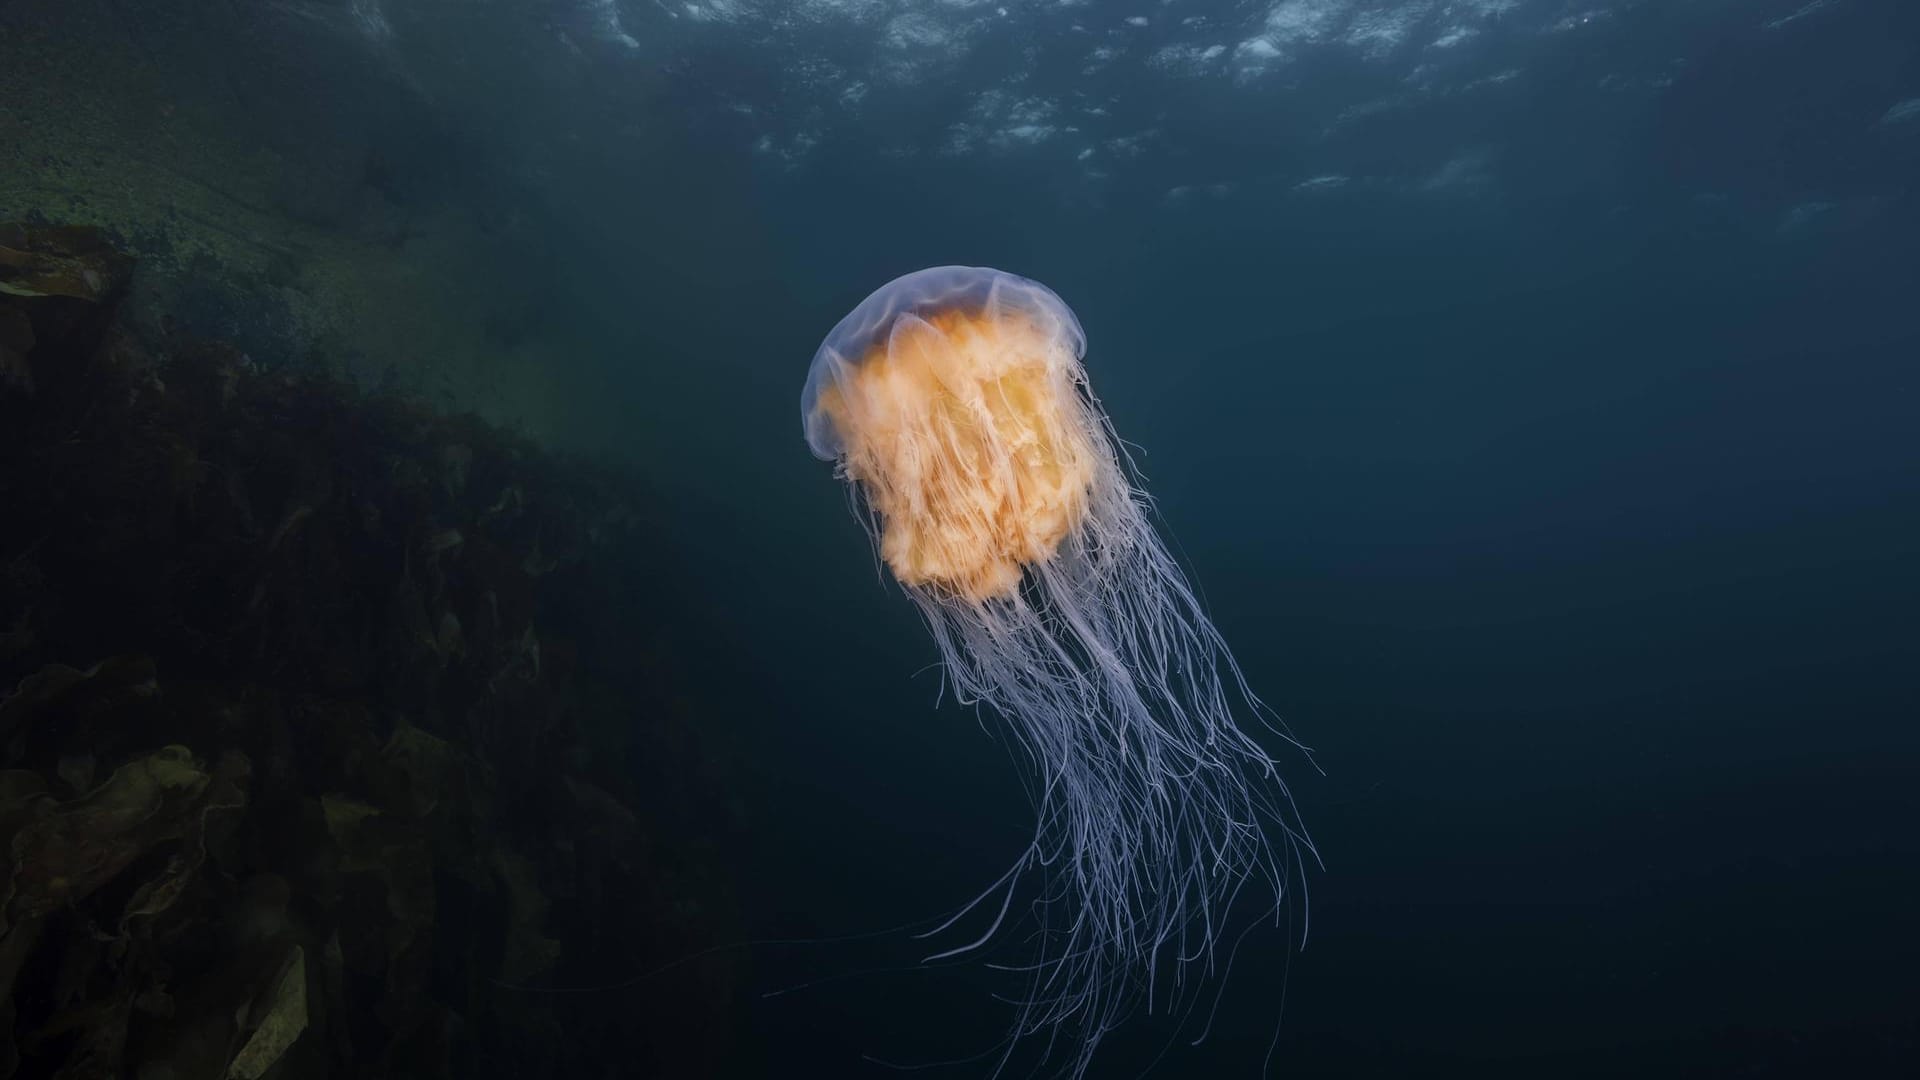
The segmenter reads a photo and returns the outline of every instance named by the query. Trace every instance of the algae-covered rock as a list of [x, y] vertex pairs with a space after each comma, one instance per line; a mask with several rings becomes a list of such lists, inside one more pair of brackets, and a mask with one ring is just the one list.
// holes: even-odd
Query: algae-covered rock
[[727, 819], [712, 752], [685, 721], [694, 701], [659, 658], [604, 629], [646, 611], [645, 591], [605, 580], [662, 562], [645, 553], [633, 486], [616, 474], [557, 462], [520, 438], [398, 398], [369, 396], [319, 372], [276, 369], [220, 343], [143, 338], [119, 320], [113, 275], [125, 270], [82, 235], [34, 226], [0, 231], [10, 289], [0, 293], [0, 814], [0, 1080], [13, 1076], [421, 1080], [432, 1077], [725, 1074], [736, 1023], [730, 956], [605, 997], [529, 994], [528, 984], [604, 984], [740, 935], [707, 831]]
[[134, 261], [115, 247], [101, 229], [85, 226], [41, 226], [16, 223], [0, 225], [0, 293], [32, 298], [58, 296], [98, 302], [113, 296], [126, 283]]
[[19, 829], [11, 840], [12, 877], [7, 890], [6, 914], [10, 921], [39, 916], [81, 901], [157, 843], [179, 837], [196, 802], [207, 786], [208, 776], [186, 747], [171, 746], [119, 767], [104, 784], [80, 799], [46, 808], [43, 816]]
[[0, 394], [15, 392], [31, 396], [34, 389], [32, 373], [26, 357], [36, 343], [31, 321], [23, 310], [11, 304], [0, 303]]

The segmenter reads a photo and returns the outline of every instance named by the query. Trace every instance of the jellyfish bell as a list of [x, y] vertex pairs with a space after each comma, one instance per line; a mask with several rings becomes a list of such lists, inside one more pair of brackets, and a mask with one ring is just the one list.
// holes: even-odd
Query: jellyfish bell
[[816, 409], [821, 388], [843, 376], [850, 364], [887, 339], [897, 318], [903, 315], [922, 317], [956, 311], [1017, 315], [1047, 329], [1078, 359], [1084, 352], [1086, 339], [1076, 316], [1052, 290], [1037, 282], [995, 269], [961, 266], [940, 266], [903, 275], [877, 289], [836, 324], [815, 353], [802, 394], [801, 408], [804, 434], [816, 458], [832, 460], [840, 453], [838, 438]]
[[[1082, 326], [1061, 298], [1040, 283], [989, 268], [946, 266], [910, 273], [878, 289], [835, 326], [814, 355], [801, 400], [803, 429], [809, 447], [858, 492], [883, 563], [923, 613], [957, 697], [999, 713], [1026, 753], [1037, 816], [1032, 840], [1005, 875], [939, 929], [946, 931], [974, 912], [993, 913], [985, 932], [935, 957], [953, 957], [989, 946], [1009, 916], [1030, 922], [1039, 955], [1018, 966], [1028, 981], [1006, 1054], [1025, 1035], [1048, 1031], [1049, 1044], [1073, 1046], [1073, 1074], [1083, 1072], [1102, 1036], [1137, 1004], [1189, 1009], [1215, 965], [1222, 934], [1253, 881], [1265, 885], [1262, 914], [1280, 912], [1310, 847], [1272, 757], [1238, 723], [1250, 718], [1292, 741], [1257, 699], [1150, 520], [1148, 503], [1087, 381]], [[1030, 874], [1042, 880], [1026, 910], [1014, 911], [1014, 893]]]
[[1073, 314], [1052, 291], [1025, 278], [979, 267], [939, 267], [904, 276], [878, 290], [840, 323], [817, 351], [803, 396], [803, 425], [815, 455], [843, 461], [847, 476], [858, 482], [882, 522], [881, 555], [900, 583], [978, 602], [1011, 594], [1025, 567], [1049, 561], [1069, 532], [1083, 524], [1097, 477], [1099, 432], [1077, 397], [1084, 337]]

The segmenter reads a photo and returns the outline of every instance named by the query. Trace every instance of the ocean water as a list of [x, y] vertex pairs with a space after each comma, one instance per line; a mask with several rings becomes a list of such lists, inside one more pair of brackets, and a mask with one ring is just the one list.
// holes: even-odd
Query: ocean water
[[[898, 930], [968, 901], [1019, 855], [1033, 824], [1019, 759], [998, 720], [943, 699], [933, 643], [874, 555], [830, 467], [807, 454], [794, 409], [813, 349], [843, 313], [896, 274], [949, 262], [999, 267], [1049, 284], [1086, 327], [1091, 384], [1136, 455], [1162, 526], [1251, 682], [1314, 756], [1270, 740], [1321, 856], [1285, 926], [1246, 939], [1205, 1042], [1189, 1018], [1140, 1015], [1105, 1041], [1089, 1077], [1916, 1076], [1920, 1062], [1920, 230], [1920, 6], [1893, 0], [1066, 0], [493, 0], [294, 0], [260, 5], [17, 0], [0, 8], [9, 153], [0, 210], [119, 227], [136, 248], [186, 253], [144, 288], [204, 329], [294, 354], [316, 340], [333, 363], [474, 408], [556, 448], [637, 469], [652, 490], [661, 605], [617, 614], [671, 635], [701, 690], [688, 715], [735, 756], [738, 841], [711, 855], [745, 908], [744, 1076], [823, 1077], [987, 1073], [1011, 1015], [992, 971], [916, 963], [929, 950]], [[282, 281], [254, 266], [282, 247], [299, 263]], [[646, 976], [659, 993], [699, 965]]]

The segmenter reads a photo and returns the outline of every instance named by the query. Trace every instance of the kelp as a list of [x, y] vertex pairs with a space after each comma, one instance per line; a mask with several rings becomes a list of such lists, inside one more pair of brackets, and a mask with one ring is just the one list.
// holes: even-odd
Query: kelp
[[308, 982], [304, 950], [298, 945], [293, 945], [279, 974], [249, 1009], [250, 1016], [256, 1016], [246, 1042], [235, 1056], [226, 1073], [228, 1080], [257, 1080], [277, 1063], [308, 1026], [307, 991]]
[[[670, 661], [582, 640], [611, 623], [606, 596], [644, 592], [623, 576], [650, 565], [643, 489], [613, 471], [562, 461], [475, 420], [360, 391], [318, 370], [268, 370], [219, 342], [141, 338], [115, 315], [130, 267], [102, 234], [0, 225], [0, 751], [0, 1077], [351, 1078], [724, 1074], [734, 1060], [736, 961], [717, 955], [674, 979], [564, 1000], [524, 990], [532, 984], [603, 983], [737, 936], [732, 895], [705, 855], [724, 841], [731, 812], [722, 792], [700, 785], [725, 757], [684, 724], [689, 689], [664, 682]], [[668, 828], [632, 808], [666, 802], [687, 810]]]

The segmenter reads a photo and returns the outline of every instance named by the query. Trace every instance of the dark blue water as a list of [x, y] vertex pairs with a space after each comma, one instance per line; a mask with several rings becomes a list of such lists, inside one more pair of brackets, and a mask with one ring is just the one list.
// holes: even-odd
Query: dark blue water
[[[1920, 1072], [1920, 615], [1920, 7], [1895, 0], [1021, 3], [535, 3], [311, 2], [220, 40], [253, 56], [356, 57], [356, 67], [317, 62], [257, 109], [263, 140], [372, 147], [393, 203], [451, 206], [527, 240], [491, 279], [542, 297], [526, 332], [569, 342], [551, 368], [557, 443], [639, 466], [655, 487], [669, 606], [630, 614], [668, 627], [705, 693], [693, 710], [740, 757], [742, 838], [715, 868], [744, 898], [751, 937], [820, 939], [937, 916], [991, 883], [1027, 842], [1031, 810], [999, 722], [940, 700], [934, 649], [795, 421], [800, 385], [818, 339], [876, 285], [927, 264], [993, 265], [1046, 282], [1079, 314], [1093, 386], [1139, 458], [1165, 527], [1254, 685], [1315, 755], [1275, 746], [1326, 865], [1309, 875], [1311, 929], [1248, 938], [1211, 1036], [1150, 1016], [1111, 1037], [1092, 1075], [1253, 1076], [1321, 1077], [1910, 1076]], [[987, 972], [916, 967], [919, 944], [899, 935], [751, 949], [750, 1075], [850, 1077], [989, 1050], [1010, 1018]], [[309, 125], [271, 122], [286, 99], [310, 102]]]
[[[1592, 41], [1530, 41], [1524, 89], [1491, 100], [1440, 94], [1362, 132], [1313, 141], [1291, 115], [1355, 74], [1330, 59], [1318, 81], [1160, 105], [1179, 144], [1116, 179], [1097, 204], [1062, 211], [1056, 163], [1023, 159], [876, 160], [850, 133], [791, 177], [754, 176], [722, 201], [745, 216], [710, 239], [756, 268], [698, 266], [754, 325], [726, 327], [711, 359], [727, 371], [684, 376], [708, 428], [659, 423], [663, 442], [699, 448], [683, 473], [689, 560], [737, 635], [736, 669], [765, 688], [757, 732], [769, 824], [754, 866], [773, 925], [851, 930], [933, 911], [991, 879], [1024, 841], [1014, 762], [959, 708], [934, 709], [933, 656], [903, 600], [878, 580], [833, 482], [796, 444], [790, 396], [813, 339], [874, 285], [924, 263], [1007, 266], [1059, 289], [1089, 330], [1089, 370], [1122, 435], [1142, 446], [1149, 486], [1238, 658], [1326, 769], [1288, 761], [1327, 870], [1312, 880], [1312, 934], [1291, 967], [1281, 934], [1251, 946], [1235, 973], [1214, 1036], [1163, 1059], [1164, 1076], [1256, 1075], [1278, 1022], [1277, 1076], [1906, 1075], [1920, 1064], [1912, 895], [1919, 884], [1919, 580], [1920, 438], [1915, 437], [1920, 145], [1874, 122], [1920, 78], [1911, 13], [1859, 4], [1768, 31], [1755, 4], [1714, 10], [1622, 9]], [[779, 1060], [821, 1075], [854, 1075], [859, 1053], [916, 1062], [986, 1049], [1000, 1021], [966, 976], [873, 975], [776, 999], [758, 1011]], [[1464, 142], [1484, 147], [1462, 192], [1389, 180], [1296, 191], [1296, 153], [1404, 170]], [[1096, 1072], [1133, 1076], [1172, 1032], [1149, 1021], [1115, 1038]], [[768, 951], [763, 966], [798, 981], [836, 968], [829, 952]], [[1671, 82], [1609, 97], [1605, 78], [1653, 55]], [[1240, 179], [1220, 195], [1163, 193], [1193, 175]]]

